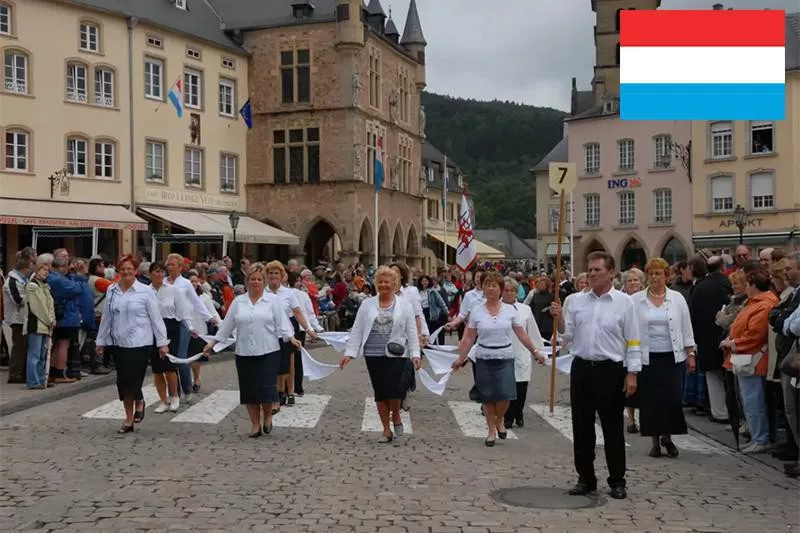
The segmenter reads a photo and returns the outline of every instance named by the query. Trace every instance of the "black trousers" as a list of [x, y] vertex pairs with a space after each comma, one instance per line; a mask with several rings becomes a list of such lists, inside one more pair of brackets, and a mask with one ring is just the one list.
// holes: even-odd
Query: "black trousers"
[[[294, 383], [294, 390], [296, 394], [304, 394], [303, 384], [304, 376], [302, 357], [299, 350], [295, 352], [294, 359], [294, 368], [295, 372]], [[306, 331], [301, 331], [296, 334], [297, 337], [301, 342], [304, 347], [306, 343]]]
[[504, 419], [506, 423], [522, 420], [524, 417], [524, 410], [528, 387], [528, 381], [524, 382], [516, 382], [516, 399], [511, 401], [508, 409], [506, 412]]
[[597, 482], [594, 467], [596, 441], [595, 426], [595, 412], [599, 417], [605, 443], [604, 449], [609, 473], [607, 481], [610, 487], [625, 486], [626, 458], [623, 414], [624, 404], [624, 384], [626, 372], [622, 364], [610, 361], [594, 362], [577, 357], [573, 360], [570, 376], [570, 392], [573, 433], [574, 461], [579, 480], [591, 486], [596, 486]]

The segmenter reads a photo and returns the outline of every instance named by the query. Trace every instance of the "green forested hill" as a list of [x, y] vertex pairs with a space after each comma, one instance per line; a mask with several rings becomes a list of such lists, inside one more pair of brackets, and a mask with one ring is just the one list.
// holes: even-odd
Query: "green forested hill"
[[488, 102], [449, 97], [425, 92], [421, 98], [426, 112], [427, 139], [459, 164], [468, 178], [469, 189], [474, 196], [476, 222], [477, 228], [508, 228], [521, 237], [526, 238], [535, 236], [535, 199], [533, 181], [529, 170], [561, 139], [563, 112], [552, 109], [499, 101]]

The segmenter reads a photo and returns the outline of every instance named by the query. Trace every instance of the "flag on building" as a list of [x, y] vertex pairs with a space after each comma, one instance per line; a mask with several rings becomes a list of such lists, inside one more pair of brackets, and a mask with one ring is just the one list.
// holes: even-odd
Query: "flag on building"
[[182, 88], [183, 82], [181, 78], [179, 78], [171, 88], [168, 94], [168, 98], [175, 108], [178, 118], [182, 118], [183, 114], [183, 92]]
[[466, 271], [470, 269], [476, 261], [477, 257], [476, 247], [474, 239], [472, 219], [470, 212], [470, 207], [466, 195], [462, 195], [459, 218], [458, 235], [458, 245], [456, 251], [456, 265], [462, 271]]
[[241, 108], [239, 112], [248, 128], [248, 129], [252, 129], [253, 124], [252, 119], [252, 112], [251, 101], [252, 100], [248, 99]]
[[383, 159], [384, 155], [383, 142], [383, 136], [378, 136], [376, 142], [375, 156], [374, 173], [374, 184], [375, 192], [380, 191], [383, 185], [384, 177], [384, 166]]
[[623, 120], [783, 120], [785, 115], [785, 12], [775, 10], [710, 10], [699, 11], [671, 10], [631, 10], [620, 12], [620, 39], [618, 58], [620, 69], [620, 115]]

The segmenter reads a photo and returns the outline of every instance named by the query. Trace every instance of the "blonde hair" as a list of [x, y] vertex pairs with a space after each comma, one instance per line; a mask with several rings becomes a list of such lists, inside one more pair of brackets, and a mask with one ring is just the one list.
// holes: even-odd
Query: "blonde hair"
[[249, 284], [251, 276], [254, 274], [261, 274], [266, 282], [266, 271], [269, 269], [263, 265], [262, 263], [257, 262], [251, 264], [248, 269], [245, 282]]
[[730, 274], [729, 279], [730, 283], [736, 282], [745, 285], [746, 281], [745, 275], [741, 269], [737, 269]]
[[773, 261], [771, 265], [769, 274], [774, 278], [779, 279], [785, 283], [789, 282], [788, 281], [788, 277], [785, 270], [789, 265], [789, 260], [785, 257], [775, 261]]
[[274, 260], [267, 263], [266, 266], [262, 266], [265, 271], [276, 270], [280, 270], [282, 278], [286, 275], [286, 271], [283, 264], [279, 260]]
[[646, 264], [645, 268], [645, 272], [649, 275], [652, 270], [663, 270], [668, 277], [671, 270], [670, 266], [667, 261], [660, 257], [654, 257], [649, 260]]
[[167, 257], [165, 262], [171, 260], [169, 259], [173, 259], [177, 260], [182, 266], [183, 260], [183, 256], [177, 253], [170, 253]]
[[395, 285], [395, 289], [398, 289], [400, 285], [400, 274], [395, 270], [387, 266], [381, 265], [374, 274], [374, 278], [377, 286], [377, 281], [379, 277], [386, 276], [392, 279]]
[[588, 276], [587, 272], [582, 272], [578, 274], [575, 279], [575, 285], [577, 286], [578, 283], [582, 280], [584, 280], [588, 278]]

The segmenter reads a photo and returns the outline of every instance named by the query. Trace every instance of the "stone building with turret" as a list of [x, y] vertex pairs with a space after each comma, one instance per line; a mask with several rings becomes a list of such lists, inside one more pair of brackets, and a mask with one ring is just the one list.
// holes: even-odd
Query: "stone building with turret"
[[[421, 177], [421, 141], [424, 136], [425, 117], [419, 100], [425, 84], [425, 40], [415, 0], [411, 1], [402, 33], [378, 0], [326, 0], [304, 1], [217, 0], [227, 31], [251, 54], [249, 88], [254, 126], [248, 136], [247, 198], [250, 215], [298, 236], [300, 244], [289, 253], [309, 266], [325, 259], [374, 263], [376, 235], [379, 262], [399, 259], [418, 266], [421, 262], [422, 220], [425, 182]], [[379, 195], [377, 224], [375, 214], [374, 172], [376, 151], [382, 139], [385, 179]]]

